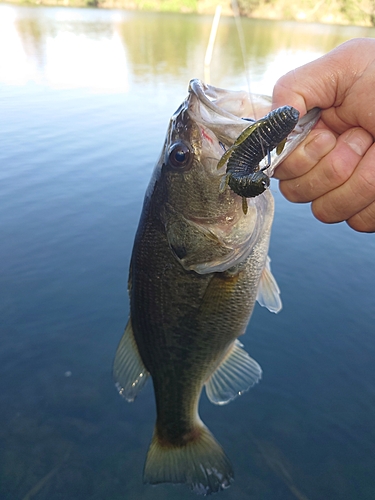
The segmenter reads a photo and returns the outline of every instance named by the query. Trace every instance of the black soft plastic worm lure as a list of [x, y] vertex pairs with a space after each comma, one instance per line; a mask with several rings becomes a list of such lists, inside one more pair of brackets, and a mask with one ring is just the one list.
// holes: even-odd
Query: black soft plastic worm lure
[[287, 137], [297, 124], [299, 117], [299, 112], [294, 108], [290, 106], [283, 106], [272, 111], [261, 119], [253, 123], [242, 132], [231, 148], [226, 151], [218, 163], [218, 170], [228, 161], [227, 165], [225, 181], [234, 192], [244, 198], [254, 197], [264, 192], [271, 182], [265, 171], [270, 165], [259, 170], [259, 162], [277, 146], [279, 155], [284, 146]]

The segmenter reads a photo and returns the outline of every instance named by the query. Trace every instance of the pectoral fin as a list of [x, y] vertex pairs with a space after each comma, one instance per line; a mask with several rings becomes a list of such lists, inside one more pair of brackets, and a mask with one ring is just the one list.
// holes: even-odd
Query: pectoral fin
[[122, 338], [116, 352], [113, 368], [113, 375], [120, 394], [129, 402], [133, 401], [146, 382], [149, 374], [144, 365], [139, 354], [134, 338], [132, 329], [131, 320], [129, 320]]
[[260, 305], [268, 308], [272, 312], [276, 313], [280, 311], [282, 307], [282, 303], [280, 297], [280, 290], [275, 279], [272, 274], [270, 267], [270, 258], [267, 256], [266, 264], [263, 270], [261, 277], [257, 294], [257, 300]]
[[205, 384], [206, 392], [209, 399], [212, 403], [222, 405], [227, 403], [249, 389], [260, 380], [262, 373], [261, 368], [257, 362], [249, 356], [247, 352], [242, 349], [242, 345], [237, 339], [230, 349], [222, 362]]

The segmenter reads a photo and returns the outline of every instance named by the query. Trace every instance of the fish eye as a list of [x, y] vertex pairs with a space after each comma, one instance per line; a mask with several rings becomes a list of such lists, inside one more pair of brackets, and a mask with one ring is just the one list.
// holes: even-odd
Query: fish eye
[[185, 143], [181, 142], [177, 142], [171, 146], [168, 152], [168, 164], [172, 167], [176, 169], [184, 169], [190, 165], [193, 155], [189, 147]]

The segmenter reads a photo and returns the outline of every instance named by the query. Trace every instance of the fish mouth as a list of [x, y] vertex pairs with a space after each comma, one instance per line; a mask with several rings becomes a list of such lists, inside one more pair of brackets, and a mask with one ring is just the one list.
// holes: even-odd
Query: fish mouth
[[198, 79], [192, 79], [189, 84], [189, 93], [193, 94], [210, 110], [215, 113], [231, 120], [242, 119], [244, 118], [257, 120], [270, 111], [271, 103], [271, 99], [269, 96], [254, 94], [250, 94], [245, 91], [231, 91], [208, 85]]
[[230, 146], [250, 123], [247, 120], [257, 120], [269, 112], [271, 108], [271, 98], [266, 96], [251, 94], [245, 91], [237, 91], [227, 90], [206, 84], [197, 78], [190, 81], [188, 90], [189, 92], [188, 105], [190, 117], [198, 123], [213, 130], [221, 141]]
[[[188, 115], [205, 130], [211, 130], [219, 141], [227, 147], [232, 146], [235, 141], [245, 128], [249, 127], [249, 122], [258, 120], [271, 111], [272, 97], [256, 94], [251, 94], [245, 91], [231, 91], [208, 85], [198, 79], [192, 79], [189, 84], [189, 96], [187, 100]], [[313, 108], [299, 120], [296, 126], [287, 139], [283, 150], [280, 155], [273, 151], [271, 165], [266, 172], [271, 177], [275, 169], [305, 138], [317, 122], [320, 116], [320, 108]]]
[[[229, 112], [222, 106], [218, 105], [218, 102], [222, 101], [223, 94], [226, 98], [228, 94], [238, 94], [237, 92], [229, 91], [225, 91], [222, 89], [206, 84], [200, 80], [196, 79], [192, 79], [189, 84], [189, 92], [195, 95], [200, 102], [202, 104], [209, 110], [210, 110], [214, 113], [227, 118], [231, 120], [237, 117], [241, 117], [240, 106], [236, 106], [238, 107], [237, 113]], [[241, 94], [241, 99], [239, 102], [237, 98], [237, 103], [242, 101], [243, 96]]]

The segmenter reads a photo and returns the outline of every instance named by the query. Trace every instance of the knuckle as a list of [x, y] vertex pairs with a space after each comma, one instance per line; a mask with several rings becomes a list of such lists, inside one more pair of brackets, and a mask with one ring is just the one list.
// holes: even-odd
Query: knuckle
[[367, 196], [374, 198], [375, 196], [375, 170], [369, 167], [367, 168], [363, 168], [358, 171], [358, 185], [363, 196], [367, 198]]

